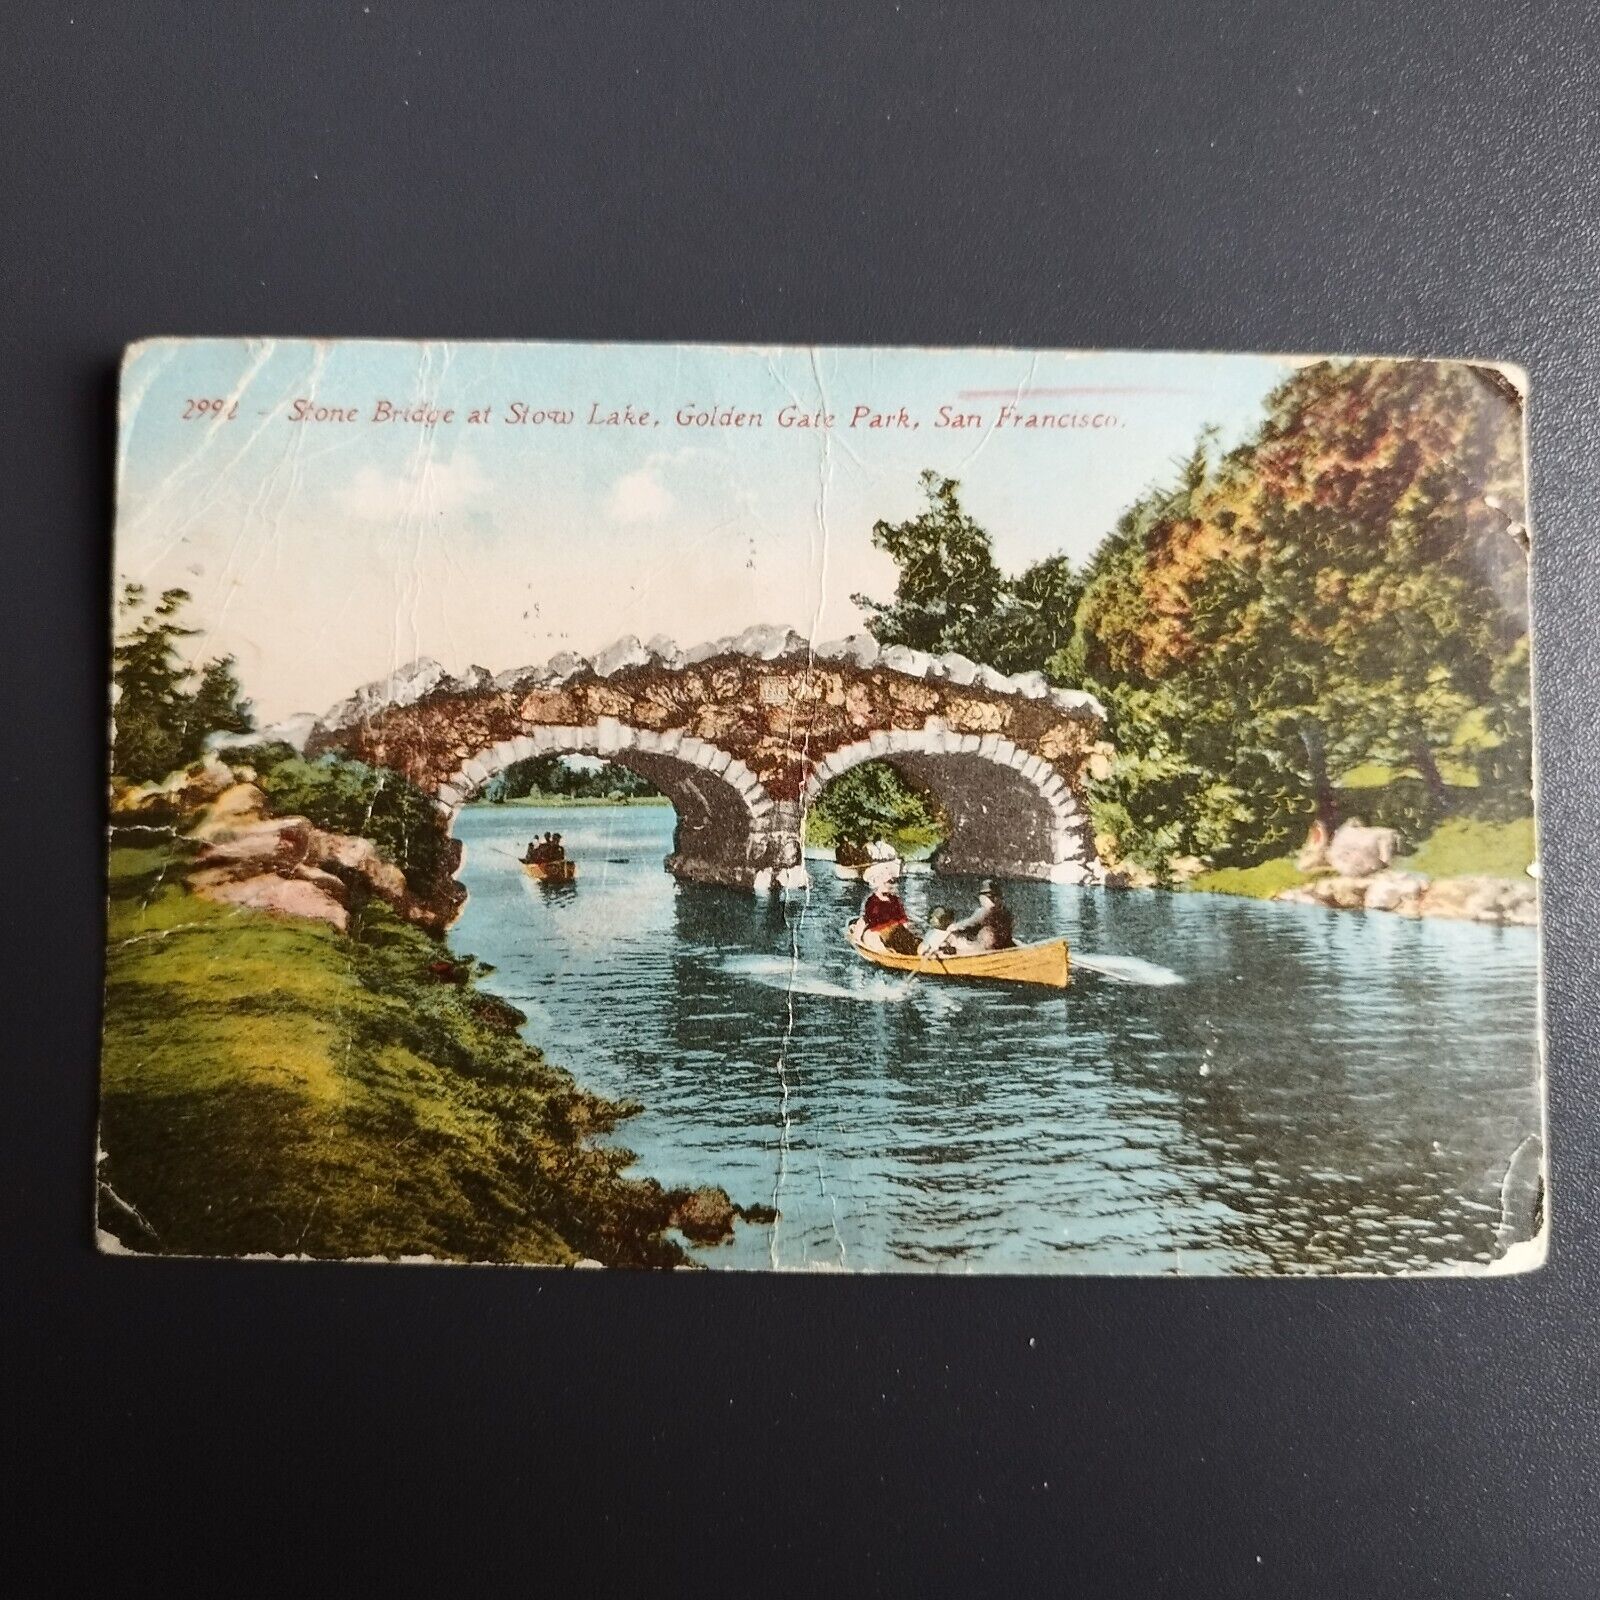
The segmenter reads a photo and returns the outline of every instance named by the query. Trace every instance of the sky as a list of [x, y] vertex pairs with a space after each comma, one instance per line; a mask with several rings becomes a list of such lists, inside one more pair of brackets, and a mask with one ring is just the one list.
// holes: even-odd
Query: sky
[[[890, 599], [896, 570], [871, 544], [872, 523], [916, 515], [923, 468], [960, 480], [962, 504], [991, 534], [998, 564], [1009, 573], [1059, 551], [1083, 562], [1139, 493], [1170, 476], [1208, 425], [1226, 448], [1259, 424], [1263, 399], [1298, 363], [1291, 358], [1181, 354], [624, 345], [169, 340], [134, 346], [123, 367], [115, 566], [120, 579], [190, 590], [195, 659], [231, 653], [262, 721], [326, 707], [420, 655], [459, 673], [475, 663], [499, 673], [569, 649], [589, 655], [624, 635], [667, 635], [685, 647], [760, 623], [786, 624], [820, 642], [862, 630], [855, 592]], [[779, 426], [786, 407], [791, 418], [830, 415], [832, 426]], [[1078, 418], [1077, 426], [1023, 426], [1026, 416]]]

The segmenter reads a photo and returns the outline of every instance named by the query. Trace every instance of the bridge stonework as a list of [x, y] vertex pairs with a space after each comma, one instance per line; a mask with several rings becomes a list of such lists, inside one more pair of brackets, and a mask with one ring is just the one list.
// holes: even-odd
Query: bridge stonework
[[481, 668], [456, 681], [428, 662], [406, 669], [406, 681], [424, 688], [410, 703], [392, 703], [395, 680], [370, 686], [323, 718], [311, 735], [307, 753], [335, 750], [400, 771], [453, 814], [498, 772], [533, 755], [583, 753], [612, 761], [644, 777], [671, 799], [679, 820], [667, 868], [684, 879], [759, 889], [805, 883], [802, 842], [805, 811], [829, 782], [863, 761], [884, 759], [943, 804], [952, 829], [932, 863], [937, 870], [1087, 883], [1097, 875], [1083, 791], [1086, 768], [1106, 755], [1103, 712], [1090, 695], [1053, 688], [1038, 674], [1009, 677], [955, 655], [933, 657], [856, 638], [815, 649], [790, 630], [754, 629], [683, 654], [666, 641], [624, 640], [590, 661], [569, 655], [492, 679]]

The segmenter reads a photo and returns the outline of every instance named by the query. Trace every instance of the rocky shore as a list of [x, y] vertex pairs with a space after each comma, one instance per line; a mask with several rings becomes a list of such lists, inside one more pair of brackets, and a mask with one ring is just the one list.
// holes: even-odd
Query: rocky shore
[[347, 932], [353, 900], [375, 896], [408, 922], [431, 933], [443, 933], [459, 906], [459, 891], [449, 888], [430, 899], [415, 894], [400, 869], [385, 860], [369, 839], [321, 830], [303, 816], [274, 816], [252, 768], [212, 758], [157, 785], [149, 783], [112, 796], [112, 824], [140, 823], [185, 837], [194, 849], [185, 874], [189, 889], [200, 897], [244, 908], [311, 919]]
[[275, 816], [250, 767], [211, 759], [154, 784], [119, 786], [112, 798], [106, 1029], [101, 1104], [100, 1237], [104, 1249], [134, 1253], [405, 1258], [594, 1265], [673, 1266], [691, 1263], [680, 1241], [711, 1245], [730, 1238], [736, 1221], [771, 1222], [769, 1207], [741, 1207], [714, 1186], [673, 1188], [627, 1174], [628, 1151], [596, 1141], [639, 1108], [590, 1093], [521, 1038], [524, 1013], [478, 986], [484, 967], [440, 942], [458, 898], [419, 896], [370, 839], [315, 827], [305, 816]]
[[1383, 911], [1411, 917], [1432, 917], [1534, 927], [1538, 919], [1538, 891], [1532, 879], [1512, 880], [1482, 874], [1437, 878], [1393, 867], [1399, 840], [1395, 829], [1365, 826], [1358, 820], [1351, 820], [1330, 834], [1315, 826], [1295, 862], [1300, 871], [1315, 875], [1309, 882], [1280, 891], [1274, 898], [1281, 902], [1318, 905], [1335, 909]]
[[1435, 879], [1411, 872], [1387, 869], [1367, 876], [1328, 875], [1280, 892], [1273, 898], [1279, 902], [1317, 905], [1333, 909], [1385, 911], [1408, 917], [1435, 917], [1519, 926], [1536, 926], [1538, 918], [1537, 888], [1533, 883], [1481, 876]]

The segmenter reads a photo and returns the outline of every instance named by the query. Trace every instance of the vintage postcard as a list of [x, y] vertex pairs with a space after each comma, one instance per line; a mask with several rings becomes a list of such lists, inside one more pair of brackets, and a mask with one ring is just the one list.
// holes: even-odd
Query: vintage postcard
[[115, 563], [106, 1012], [97, 1175], [99, 1241], [118, 1254], [878, 1272], [1296, 1275], [1488, 1274], [1538, 1266], [1547, 1235], [1522, 373], [1474, 361], [988, 350], [157, 340], [130, 349], [123, 369]]

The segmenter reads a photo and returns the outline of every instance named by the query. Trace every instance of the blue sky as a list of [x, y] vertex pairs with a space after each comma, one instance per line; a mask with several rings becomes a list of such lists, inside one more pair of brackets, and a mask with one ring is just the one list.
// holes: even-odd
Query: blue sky
[[[894, 567], [869, 544], [872, 522], [915, 514], [924, 467], [961, 479], [965, 506], [990, 531], [1001, 567], [1012, 571], [1060, 550], [1084, 560], [1134, 496], [1169, 473], [1209, 425], [1229, 444], [1257, 425], [1264, 396], [1294, 368], [1292, 359], [1248, 356], [600, 345], [318, 343], [281, 341], [155, 341], [133, 350], [124, 371], [116, 568], [156, 589], [180, 583], [195, 595], [196, 654], [232, 653], [263, 718], [323, 708], [352, 689], [423, 653], [458, 671], [476, 662], [498, 671], [567, 650], [595, 651], [625, 633], [669, 635], [686, 645], [762, 622], [786, 623], [823, 640], [861, 628], [851, 593], [892, 594]], [[1002, 405], [1013, 413], [1099, 415], [1102, 426], [1046, 429], [1000, 424]], [[729, 410], [762, 415], [761, 427], [680, 426], [677, 417]], [[381, 403], [455, 412], [450, 422], [373, 421]], [[509, 422], [515, 405], [572, 412], [569, 425]], [[781, 408], [833, 414], [832, 429], [777, 426]], [[291, 421], [296, 403], [352, 412], [357, 421]], [[849, 426], [857, 407], [885, 417], [904, 411], [917, 427]], [[629, 406], [651, 420], [605, 427], [588, 422]], [[966, 429], [937, 427], [941, 407], [979, 421]]]

